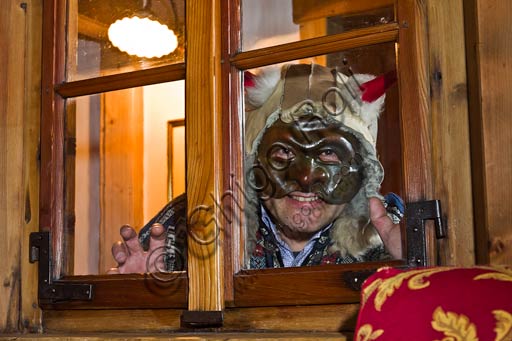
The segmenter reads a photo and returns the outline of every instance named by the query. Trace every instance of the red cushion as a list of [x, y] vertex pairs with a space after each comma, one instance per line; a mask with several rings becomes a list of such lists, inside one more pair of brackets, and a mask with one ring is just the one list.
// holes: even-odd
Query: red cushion
[[512, 270], [505, 268], [477, 267], [467, 268], [445, 267], [433, 267], [407, 270], [402, 270], [391, 268], [383, 268], [368, 278], [363, 285], [361, 293], [361, 307], [358, 317], [355, 335], [355, 340], [397, 340], [415, 341], [430, 340], [512, 340]]

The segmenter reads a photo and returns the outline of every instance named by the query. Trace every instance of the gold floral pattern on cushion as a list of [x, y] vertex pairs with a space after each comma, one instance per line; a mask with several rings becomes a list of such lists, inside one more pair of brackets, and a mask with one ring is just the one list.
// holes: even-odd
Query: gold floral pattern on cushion
[[508, 281], [512, 282], [512, 270], [509, 270], [505, 268], [488, 268], [490, 269], [494, 271], [495, 272], [491, 272], [479, 275], [474, 278], [476, 280], [487, 279], [491, 279], [503, 281]]
[[432, 328], [439, 332], [443, 332], [445, 337], [442, 341], [448, 340], [459, 341], [478, 341], [476, 326], [469, 321], [468, 317], [462, 314], [457, 314], [453, 312], [445, 312], [439, 305], [433, 313]]
[[364, 306], [368, 300], [368, 299], [372, 294], [372, 293], [380, 287], [383, 281], [382, 279], [377, 279], [371, 283], [361, 291], [361, 307], [365, 307]]
[[508, 341], [512, 340], [512, 315], [506, 311], [502, 310], [494, 310], [493, 313], [496, 320], [496, 327], [493, 329], [496, 333], [496, 341]]
[[451, 270], [451, 268], [438, 267], [440, 268], [434, 268], [427, 270], [424, 269], [407, 271], [384, 280], [377, 280], [363, 290], [363, 304], [366, 303], [368, 297], [377, 289], [377, 294], [374, 301], [376, 311], [381, 311], [382, 307], [386, 300], [388, 298], [393, 295], [396, 290], [402, 285], [405, 280], [409, 279], [408, 287], [413, 290], [423, 289], [429, 285], [429, 282], [423, 280], [434, 273]]
[[361, 292], [361, 306], [354, 335], [356, 340], [399, 341], [430, 341], [434, 340], [451, 341], [461, 340], [498, 341], [512, 341], [512, 271], [508, 268], [473, 266], [475, 267], [454, 267], [444, 266], [409, 269], [383, 268], [364, 281]]
[[356, 338], [357, 341], [366, 341], [375, 340], [381, 336], [384, 332], [382, 329], [379, 329], [374, 331], [372, 325], [368, 324], [365, 324], [359, 328]]

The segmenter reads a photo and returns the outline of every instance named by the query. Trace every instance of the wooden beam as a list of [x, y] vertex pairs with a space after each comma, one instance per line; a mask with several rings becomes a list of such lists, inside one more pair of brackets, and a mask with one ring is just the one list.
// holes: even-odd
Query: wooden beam
[[219, 224], [216, 202], [220, 197], [222, 173], [221, 164], [221, 132], [220, 41], [220, 0], [197, 0], [186, 2], [187, 51], [186, 108], [187, 204], [187, 223], [189, 231], [188, 246], [189, 302], [189, 310], [219, 311], [224, 308], [223, 279], [222, 228]]
[[29, 237], [31, 232], [39, 231], [39, 186], [40, 182], [39, 171], [39, 137], [41, 106], [41, 70], [42, 12], [42, 0], [36, 0], [27, 3], [26, 12], [27, 19], [26, 26], [26, 38], [25, 82], [24, 97], [19, 99], [25, 102], [23, 133], [24, 148], [23, 155], [23, 182], [24, 208], [23, 217], [24, 221], [21, 258], [21, 329], [26, 332], [40, 332], [42, 328], [42, 313], [37, 304], [38, 296], [38, 268], [37, 264], [29, 264], [26, 257], [29, 253]]
[[468, 21], [474, 25], [467, 27], [475, 36], [468, 36], [468, 49], [470, 56], [470, 78], [472, 150], [475, 196], [474, 200], [476, 225], [477, 257], [479, 263], [500, 265], [512, 263], [512, 230], [510, 226], [510, 218], [512, 214], [512, 153], [507, 149], [512, 140], [512, 117], [510, 113], [512, 106], [512, 98], [508, 91], [512, 84], [512, 72], [510, 68], [510, 62], [512, 31], [508, 22], [512, 12], [512, 3], [507, 1], [472, 0], [466, 3]]
[[40, 331], [41, 321], [40, 311], [35, 304], [37, 300], [37, 266], [29, 264], [27, 260], [29, 233], [38, 229], [39, 196], [38, 156], [40, 104], [41, 36], [41, 1], [22, 2], [16, 1], [2, 1], [0, 7], [0, 62], [3, 67], [0, 77], [0, 144], [0, 231], [2, 237], [0, 241], [0, 332]]
[[[224, 312], [224, 326], [216, 331], [217, 334], [243, 331], [244, 336], [251, 331], [259, 330], [268, 333], [299, 333], [315, 335], [332, 332], [349, 332], [355, 330], [357, 315], [359, 308], [359, 304], [290, 306], [272, 307], [234, 308], [226, 308]], [[88, 310], [44, 310], [45, 333], [54, 334], [98, 333], [100, 331], [123, 334], [140, 332], [142, 325], [145, 333], [166, 333], [166, 338], [180, 330], [180, 309], [115, 309], [105, 310], [92, 309]]]
[[55, 91], [61, 96], [65, 98], [82, 96], [111, 91], [130, 88], [136, 86], [141, 86], [184, 79], [185, 77], [185, 63], [180, 63], [160, 67], [150, 68], [145, 70], [141, 70], [121, 73], [69, 82], [65, 83], [61, 83], [55, 86]]
[[463, 0], [448, 1], [440, 0], [428, 0], [427, 5], [428, 14], [429, 60], [431, 97], [434, 198], [440, 199], [448, 234], [440, 251], [443, 264], [467, 266], [474, 264], [474, 231], [471, 180], [469, 124], [464, 31]]
[[236, 55], [230, 60], [233, 65], [240, 69], [247, 69], [304, 58], [336, 52], [342, 50], [351, 49], [369, 45], [396, 41], [398, 36], [398, 25], [394, 23], [393, 23], [355, 30], [338, 34], [321, 37], [280, 45], [244, 52]]
[[24, 82], [25, 66], [23, 62], [26, 49], [26, 15], [23, 9], [18, 6], [16, 2], [10, 1], [5, 1], [0, 4], [0, 21], [2, 25], [0, 31], [0, 62], [5, 71], [0, 74], [0, 112], [0, 168], [0, 233], [2, 237], [0, 241], [0, 283], [4, 284], [0, 286], [0, 333], [18, 331], [20, 300], [20, 283], [21, 243], [22, 231], [20, 227], [24, 225], [23, 216], [24, 211], [23, 180], [21, 173], [23, 166], [23, 154]]

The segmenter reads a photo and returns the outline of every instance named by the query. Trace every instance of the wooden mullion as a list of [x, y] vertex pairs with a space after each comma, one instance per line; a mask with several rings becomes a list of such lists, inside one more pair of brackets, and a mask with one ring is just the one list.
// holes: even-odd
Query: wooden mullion
[[232, 57], [230, 61], [232, 64], [240, 69], [247, 69], [299, 59], [311, 57], [324, 54], [376, 44], [396, 41], [398, 36], [398, 24], [393, 23], [355, 30], [338, 34], [304, 40], [240, 53]]
[[65, 98], [89, 95], [105, 92], [124, 89], [133, 87], [142, 86], [165, 82], [180, 80], [185, 79], [185, 63], [180, 63], [171, 65], [153, 68], [146, 70], [135, 71], [118, 74], [99, 77], [64, 83], [60, 83], [55, 86], [55, 91], [61, 96]]
[[222, 150], [221, 133], [221, 97], [220, 12], [220, 1], [198, 0], [186, 2], [187, 51], [186, 108], [186, 149], [187, 171], [187, 225], [189, 230], [188, 239], [189, 311], [220, 311], [224, 308], [223, 291], [224, 287], [222, 250], [223, 230], [219, 220], [219, 211], [217, 203], [220, 197], [222, 174], [221, 154]]

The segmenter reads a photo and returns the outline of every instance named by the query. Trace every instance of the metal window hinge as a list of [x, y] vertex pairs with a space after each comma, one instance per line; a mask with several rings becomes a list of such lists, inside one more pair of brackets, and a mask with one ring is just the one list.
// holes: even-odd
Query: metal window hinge
[[[442, 220], [441, 206], [439, 200], [424, 201], [411, 203], [407, 204], [405, 210], [405, 223], [406, 229], [407, 267], [429, 266], [429, 262], [427, 254], [425, 226], [425, 220], [434, 220], [436, 239], [446, 238], [446, 232]], [[364, 281], [376, 271], [376, 269], [356, 271], [345, 272], [344, 277], [346, 285], [351, 289], [359, 291]]]
[[38, 262], [38, 292], [39, 300], [48, 303], [54, 303], [72, 300], [92, 300], [93, 288], [91, 284], [86, 284], [72, 283], [56, 280], [52, 280], [51, 263], [50, 236], [50, 232], [34, 232], [30, 234], [29, 251], [29, 259], [30, 263]]
[[406, 205], [405, 213], [406, 225], [407, 251], [407, 261], [410, 266], [425, 266], [429, 265], [427, 254], [427, 246], [425, 230], [425, 220], [434, 220], [436, 238], [441, 239], [446, 237], [446, 232], [442, 220], [442, 214], [439, 200], [431, 200], [429, 201], [425, 201], [410, 203]]

